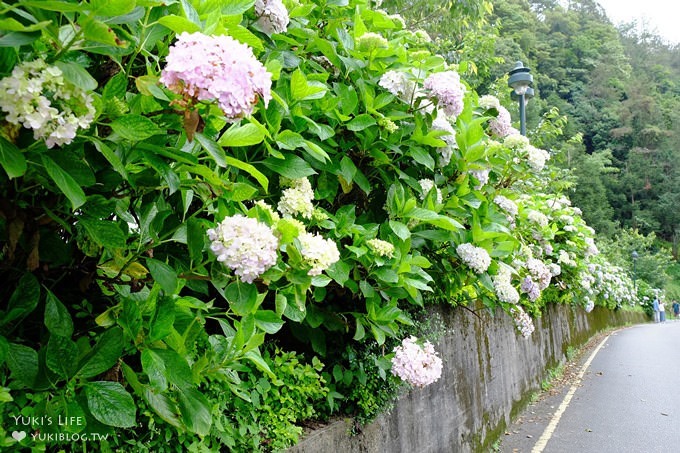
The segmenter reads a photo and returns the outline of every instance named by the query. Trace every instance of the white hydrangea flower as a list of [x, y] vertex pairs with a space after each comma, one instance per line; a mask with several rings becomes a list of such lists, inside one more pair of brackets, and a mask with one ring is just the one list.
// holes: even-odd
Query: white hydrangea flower
[[277, 262], [278, 240], [269, 226], [254, 219], [238, 215], [227, 217], [213, 229], [207, 230], [207, 235], [212, 242], [210, 246], [211, 251], [216, 255], [217, 260], [233, 270], [244, 282], [251, 283], [263, 273]]
[[440, 137], [447, 145], [447, 146], [438, 149], [440, 153], [440, 159], [439, 164], [442, 168], [446, 166], [450, 163], [453, 153], [453, 149], [458, 147], [456, 139], [456, 132], [443, 110], [437, 110], [437, 115], [432, 124], [432, 129], [447, 132], [447, 134]]
[[356, 46], [360, 49], [366, 51], [370, 51], [374, 50], [378, 48], [385, 48], [389, 47], [389, 42], [381, 35], [377, 33], [371, 32], [367, 32], [357, 38]]
[[493, 200], [495, 204], [499, 206], [499, 207], [513, 218], [518, 214], [518, 207], [515, 202], [501, 195], [496, 195]]
[[491, 95], [484, 95], [479, 98], [478, 105], [482, 108], [486, 110], [493, 108], [498, 109], [501, 105], [499, 100], [495, 96]]
[[508, 303], [515, 304], [519, 302], [520, 296], [518, 290], [511, 284], [512, 275], [510, 269], [504, 266], [501, 266], [493, 280], [494, 289], [497, 297], [503, 302]]
[[414, 36], [419, 43], [422, 44], [433, 42], [430, 36], [426, 31], [422, 29], [419, 29], [414, 32]]
[[491, 262], [490, 254], [484, 249], [473, 245], [469, 243], [465, 243], [457, 246], [456, 251], [464, 264], [465, 264], [479, 274], [484, 273], [488, 268]]
[[561, 274], [561, 268], [558, 264], [554, 263], [550, 263], [548, 266], [549, 269], [552, 276], [557, 276]]
[[410, 81], [406, 73], [400, 71], [390, 70], [383, 74], [380, 79], [378, 84], [394, 95], [407, 102], [409, 102], [414, 93], [416, 86], [414, 82]]
[[324, 239], [320, 234], [302, 233], [298, 238], [301, 247], [300, 251], [307, 264], [311, 266], [308, 275], [314, 276], [319, 275], [330, 266], [341, 258], [336, 244], [332, 240]]
[[520, 134], [512, 134], [505, 137], [504, 142], [503, 140], [504, 145], [514, 150], [523, 150], [529, 147], [530, 143], [528, 138]]
[[401, 30], [402, 29], [406, 28], [406, 23], [402, 16], [399, 14], [393, 14], [388, 16], [388, 18], [400, 25]]
[[527, 152], [528, 162], [531, 168], [535, 171], [541, 171], [544, 167], [546, 163], [550, 158], [549, 154], [546, 150], [539, 149], [530, 145], [526, 148]]
[[554, 199], [549, 199], [551, 200], [547, 200], [546, 205], [550, 208], [554, 210], [559, 210], [563, 209], [564, 205], [558, 200]]
[[394, 251], [394, 245], [386, 241], [381, 240], [376, 238], [367, 241], [367, 244], [376, 255], [392, 258]]
[[570, 267], [575, 267], [577, 264], [571, 257], [569, 253], [565, 250], [560, 250], [559, 252], [558, 263]]
[[300, 215], [305, 218], [311, 219], [314, 209], [312, 202], [314, 198], [314, 193], [308, 178], [302, 178], [293, 180], [289, 182], [289, 188], [283, 190], [281, 198], [277, 206], [277, 208], [282, 215], [289, 216]]
[[270, 36], [275, 33], [285, 33], [290, 20], [288, 11], [281, 0], [256, 0], [255, 5], [255, 11], [258, 17], [257, 23], [266, 34]]
[[429, 192], [434, 188], [436, 189], [436, 203], [441, 204], [443, 200], [441, 190], [437, 187], [435, 185], [434, 181], [429, 179], [422, 179], [418, 181], [422, 189], [422, 193], [419, 199], [424, 200]]
[[542, 227], [546, 227], [549, 223], [549, 219], [542, 213], [538, 211], [534, 210], [530, 210], [527, 215], [528, 220]]
[[589, 313], [593, 310], [595, 305], [593, 300], [589, 298], [587, 300], [586, 298], [586, 303], [584, 308], [587, 313]]
[[474, 187], [475, 190], [479, 190], [488, 183], [489, 179], [490, 169], [482, 169], [480, 170], [469, 170], [468, 173], [474, 177], [479, 182]]
[[586, 256], [594, 256], [599, 254], [599, 250], [595, 244], [593, 238], [589, 237], [588, 237], [584, 239], [587, 247], [585, 252]]
[[48, 66], [44, 60], [39, 59], [29, 62], [25, 62], [15, 66], [11, 74], [0, 81], [0, 108], [6, 113], [5, 120], [12, 124], [20, 124], [33, 131], [34, 139], [43, 140], [48, 148], [70, 144], [76, 136], [77, 130], [88, 128], [94, 119], [95, 109], [93, 105], [93, 97], [82, 89], [65, 80], [60, 68], [56, 66]]

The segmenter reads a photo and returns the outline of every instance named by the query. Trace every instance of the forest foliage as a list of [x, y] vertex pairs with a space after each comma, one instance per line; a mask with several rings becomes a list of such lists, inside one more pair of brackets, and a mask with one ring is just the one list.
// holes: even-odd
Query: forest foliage
[[[0, 3], [0, 109], [0, 231], [2, 244], [0, 330], [0, 446], [43, 448], [58, 438], [72, 449], [173, 451], [280, 450], [298, 441], [304, 422], [344, 414], [366, 422], [386, 408], [406, 383], [418, 388], [438, 380], [442, 365], [433, 345], [442, 329], [429, 307], [438, 304], [507, 313], [515, 321], [518, 335], [530, 337], [535, 318], [548, 303], [568, 303], [580, 309], [629, 307], [654, 294], [663, 281], [652, 279], [655, 267], [668, 264], [650, 232], [668, 238], [653, 214], [652, 189], [638, 189], [648, 156], [661, 162], [672, 123], [656, 124], [657, 105], [648, 99], [648, 117], [632, 99], [642, 102], [651, 95], [634, 90], [636, 39], [623, 40], [604, 18], [575, 7], [565, 14], [556, 3], [464, 1], [458, 2], [383, 2], [363, 0], [52, 0]], [[505, 62], [522, 59], [535, 71], [538, 96], [529, 103], [530, 138], [521, 137], [511, 123], [512, 100], [505, 82]], [[599, 252], [588, 220], [599, 230], [638, 227], [618, 256]], [[632, 248], [641, 254], [639, 288], [626, 259]], [[614, 199], [631, 193], [631, 211]], [[600, 181], [587, 193], [582, 180]], [[658, 170], [648, 184], [661, 184]]]

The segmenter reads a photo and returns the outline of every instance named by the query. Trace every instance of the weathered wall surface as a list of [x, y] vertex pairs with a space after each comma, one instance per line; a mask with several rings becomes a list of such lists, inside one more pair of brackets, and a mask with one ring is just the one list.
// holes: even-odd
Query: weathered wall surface
[[510, 422], [511, 414], [523, 407], [531, 393], [538, 389], [547, 369], [565, 361], [566, 348], [580, 346], [595, 333], [608, 327], [647, 321], [642, 314], [596, 308], [592, 313], [585, 313], [582, 309], [561, 305], [554, 305], [549, 307], [540, 319], [535, 320], [536, 330], [530, 338], [526, 339], [517, 334], [511, 319], [500, 310], [495, 317], [485, 312], [477, 316], [463, 309], [444, 309], [436, 313], [444, 322], [448, 332], [436, 347], [444, 362], [444, 371], [439, 381], [422, 389], [414, 389], [400, 399], [390, 413], [381, 416], [358, 435], [350, 436], [350, 420], [335, 422], [310, 434], [295, 447], [288, 451], [295, 453], [406, 452], [467, 452], [488, 451], [488, 444], [494, 441]]

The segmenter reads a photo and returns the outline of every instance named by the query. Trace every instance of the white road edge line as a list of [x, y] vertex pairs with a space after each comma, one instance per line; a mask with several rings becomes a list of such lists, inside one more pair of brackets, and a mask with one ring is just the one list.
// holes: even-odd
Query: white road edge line
[[542, 453], [553, 434], [562, 415], [568, 406], [575, 392], [580, 385], [583, 377], [587, 369], [594, 358], [601, 348], [609, 338], [611, 334], [602, 340], [602, 341], [589, 357], [582, 367], [576, 379], [548, 425], [539, 439], [532, 449], [532, 453]]

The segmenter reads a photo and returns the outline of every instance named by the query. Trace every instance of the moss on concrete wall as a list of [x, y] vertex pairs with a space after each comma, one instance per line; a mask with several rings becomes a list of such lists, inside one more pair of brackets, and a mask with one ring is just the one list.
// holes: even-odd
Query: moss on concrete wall
[[510, 318], [502, 311], [492, 314], [485, 311], [474, 314], [462, 309], [438, 308], [432, 310], [432, 316], [440, 317], [448, 333], [442, 338], [436, 348], [443, 360], [445, 368], [441, 379], [436, 383], [422, 389], [414, 389], [401, 397], [390, 414], [384, 414], [356, 435], [350, 435], [351, 421], [344, 420], [333, 423], [310, 434], [297, 446], [289, 450], [296, 453], [340, 452], [344, 453], [365, 452], [485, 452], [510, 423], [512, 416], [528, 404], [533, 392], [538, 390], [547, 370], [565, 362], [568, 347], [577, 348], [602, 329], [647, 321], [643, 314], [624, 311], [611, 311], [597, 307], [592, 313], [585, 313], [582, 308], [563, 305], [550, 305], [541, 318], [535, 320], [536, 330], [528, 340], [517, 333]]

